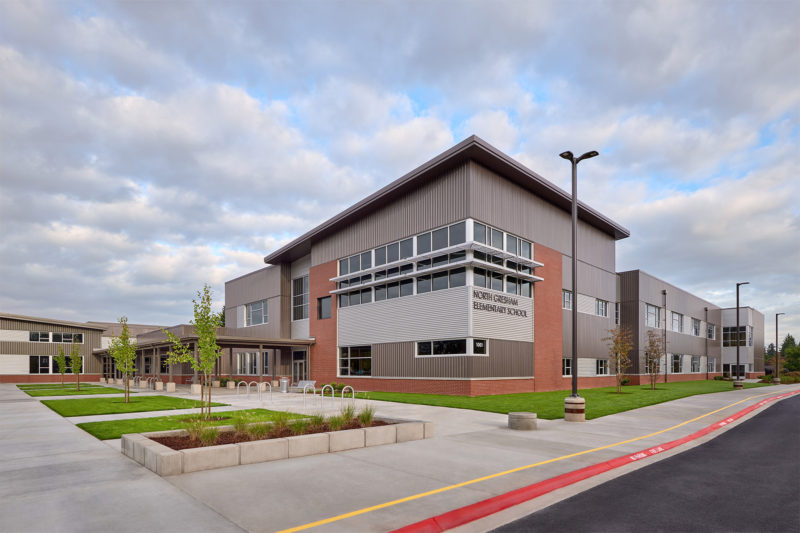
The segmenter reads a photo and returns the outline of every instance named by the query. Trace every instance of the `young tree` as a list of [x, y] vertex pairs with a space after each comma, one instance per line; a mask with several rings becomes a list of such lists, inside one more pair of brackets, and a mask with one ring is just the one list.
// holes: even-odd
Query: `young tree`
[[792, 347], [788, 347], [782, 355], [782, 362], [783, 360], [782, 368], [787, 371], [800, 371], [800, 346], [794, 346]]
[[80, 347], [78, 343], [73, 342], [70, 355], [70, 365], [71, 371], [75, 374], [76, 382], [76, 390], [80, 392], [80, 375], [82, 368], [82, 358], [80, 352]]
[[120, 317], [119, 322], [122, 326], [122, 330], [120, 336], [112, 338], [109, 348], [109, 355], [113, 358], [116, 368], [124, 375], [124, 402], [129, 404], [130, 396], [130, 375], [136, 372], [135, 364], [136, 352], [136, 342], [130, 336], [127, 324], [127, 317]]
[[630, 329], [626, 327], [618, 327], [613, 329], [609, 330], [610, 336], [602, 339], [607, 342], [609, 350], [611, 369], [616, 373], [617, 393], [621, 393], [622, 382], [625, 377], [625, 372], [630, 366], [630, 352], [633, 347], [632, 335]]
[[61, 375], [61, 383], [63, 387], [64, 381], [65, 374], [68, 369], [68, 364], [67, 357], [63, 349], [63, 347], [59, 346], [59, 353], [54, 359], [58, 367], [58, 371]]
[[661, 359], [664, 354], [663, 341], [661, 334], [653, 330], [648, 330], [648, 339], [645, 348], [645, 369], [648, 375], [651, 386], [651, 390], [655, 390], [655, 385], [660, 374], [660, 367]]
[[194, 311], [194, 318], [191, 322], [194, 327], [197, 338], [196, 354], [192, 346], [182, 343], [178, 337], [165, 329], [164, 332], [173, 345], [172, 350], [168, 352], [168, 360], [170, 364], [181, 363], [189, 363], [193, 369], [203, 374], [201, 385], [201, 415], [206, 418], [210, 416], [212, 389], [210, 379], [217, 360], [220, 356], [220, 348], [216, 342], [216, 330], [220, 325], [220, 316], [211, 309], [212, 302], [209, 285], [205, 284], [202, 290], [197, 292], [197, 299], [193, 299]]

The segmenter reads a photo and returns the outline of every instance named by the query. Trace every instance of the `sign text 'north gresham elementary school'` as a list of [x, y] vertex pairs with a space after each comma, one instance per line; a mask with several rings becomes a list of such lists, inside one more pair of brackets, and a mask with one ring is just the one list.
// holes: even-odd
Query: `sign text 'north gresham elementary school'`
[[484, 300], [497, 303], [488, 303], [481, 301], [473, 301], [473, 309], [490, 311], [511, 316], [527, 317], [527, 310], [523, 309], [517, 309], [503, 305], [497, 304], [509, 304], [515, 306], [519, 306], [519, 299], [502, 294], [497, 294], [486, 291], [477, 290], [473, 290], [473, 298], [476, 300]]

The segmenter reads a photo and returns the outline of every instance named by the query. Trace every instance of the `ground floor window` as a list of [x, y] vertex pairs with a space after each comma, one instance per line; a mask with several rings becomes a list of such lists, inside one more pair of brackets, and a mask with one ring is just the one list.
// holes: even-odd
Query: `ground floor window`
[[258, 375], [258, 352], [241, 352], [237, 354], [237, 375]]
[[371, 346], [354, 346], [350, 347], [340, 347], [340, 357], [339, 362], [340, 376], [371, 376]]
[[604, 359], [596, 359], [596, 375], [608, 375], [609, 373], [608, 360]]
[[682, 356], [678, 354], [672, 354], [672, 373], [683, 373], [682, 364]]
[[152, 367], [151, 361], [151, 357], [149, 356], [145, 356], [144, 359], [144, 374], [150, 374], [151, 372], [151, 365]]
[[161, 373], [169, 373], [169, 368], [168, 357], [166, 356], [160, 356], [160, 367]]
[[572, 360], [569, 358], [562, 358], [562, 376], [571, 376], [572, 374]]
[[691, 372], [695, 373], [699, 373], [700, 371], [700, 356], [692, 356], [691, 361]]
[[709, 360], [707, 363], [707, 368], [708, 372], [716, 372], [715, 366], [716, 360]]
[[50, 356], [29, 356], [29, 372], [32, 374], [50, 374]]

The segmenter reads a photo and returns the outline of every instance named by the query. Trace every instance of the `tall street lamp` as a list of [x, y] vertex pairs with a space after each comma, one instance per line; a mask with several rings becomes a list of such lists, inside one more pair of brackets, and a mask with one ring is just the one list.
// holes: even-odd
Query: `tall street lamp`
[[779, 336], [778, 333], [778, 317], [781, 315], [785, 315], [785, 313], [776, 313], [775, 320], [775, 331], [776, 335], [775, 340], [775, 376], [772, 383], [780, 384], [779, 367], [779, 361], [780, 353], [778, 343]]
[[662, 293], [663, 295], [664, 313], [663, 340], [664, 362], [664, 375], [665, 385], [668, 381], [668, 373], [669, 363], [667, 353], [667, 322], [668, 318], [667, 305], [667, 290], [663, 288]]
[[571, 162], [572, 172], [572, 207], [571, 211], [572, 225], [572, 348], [571, 378], [572, 388], [572, 395], [565, 399], [565, 421], [585, 421], [585, 400], [578, 395], [577, 363], [577, 234], [578, 205], [577, 200], [577, 166], [579, 162], [599, 155], [598, 151], [590, 151], [576, 158], [571, 151], [566, 151], [558, 155]]
[[[740, 305], [739, 294], [739, 287], [742, 285], [749, 284], [749, 282], [738, 282], [736, 285], [736, 378], [734, 382], [734, 389], [743, 388], [743, 383], [740, 376], [740, 349], [741, 341], [740, 322], [739, 309]], [[747, 337], [745, 333], [745, 341]]]

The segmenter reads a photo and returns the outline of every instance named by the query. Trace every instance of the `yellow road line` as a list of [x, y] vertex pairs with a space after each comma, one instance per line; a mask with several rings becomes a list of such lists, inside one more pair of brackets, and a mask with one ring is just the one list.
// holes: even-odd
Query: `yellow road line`
[[276, 533], [291, 533], [308, 529], [338, 521], [407, 502], [485, 481], [555, 462], [603, 450], [655, 436], [681, 427], [753, 399], [774, 394], [774, 390], [760, 395], [751, 396], [736, 402], [665, 429], [638, 437], [574, 453], [511, 469], [425, 492], [390, 501], [309, 523], [282, 530]]

